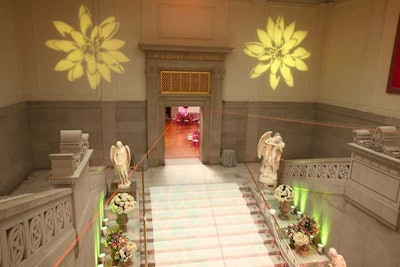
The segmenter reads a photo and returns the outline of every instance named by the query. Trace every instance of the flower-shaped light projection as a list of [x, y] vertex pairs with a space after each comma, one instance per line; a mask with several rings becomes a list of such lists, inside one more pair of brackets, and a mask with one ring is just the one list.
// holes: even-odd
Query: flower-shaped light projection
[[68, 53], [65, 59], [60, 60], [55, 67], [55, 71], [68, 71], [67, 81], [73, 81], [83, 76], [85, 72], [91, 88], [96, 89], [100, 82], [101, 77], [111, 83], [111, 70], [121, 74], [125, 71], [121, 63], [130, 61], [125, 55], [117, 50], [124, 46], [125, 41], [117, 39], [112, 39], [116, 33], [119, 27], [119, 22], [117, 22], [113, 16], [105, 19], [98, 25], [94, 25], [92, 19], [90, 12], [87, 7], [81, 5], [79, 9], [80, 32], [76, 30], [71, 26], [61, 21], [54, 21], [54, 25], [58, 31], [63, 37], [69, 38], [72, 40], [50, 40], [46, 41], [45, 45], [52, 49]]
[[293, 22], [285, 28], [283, 16], [279, 16], [276, 21], [276, 24], [269, 16], [265, 31], [261, 29], [257, 29], [257, 34], [260, 42], [249, 42], [245, 43], [244, 52], [249, 56], [257, 58], [260, 62], [250, 71], [250, 78], [254, 78], [258, 77], [265, 72], [269, 70], [270, 72], [270, 84], [272, 89], [276, 89], [282, 76], [288, 86], [293, 87], [294, 83], [291, 68], [295, 68], [300, 71], [306, 71], [309, 69], [303, 59], [309, 58], [311, 54], [304, 48], [298, 45], [304, 40], [307, 35], [307, 31], [301, 30], [295, 32], [295, 22]]

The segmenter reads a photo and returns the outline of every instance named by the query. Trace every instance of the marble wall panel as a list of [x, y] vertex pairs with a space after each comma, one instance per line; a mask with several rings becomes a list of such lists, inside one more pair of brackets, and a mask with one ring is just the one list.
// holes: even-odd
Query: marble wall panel
[[33, 152], [33, 161], [35, 169], [46, 169], [50, 168], [50, 161], [48, 155], [52, 153], [59, 153], [60, 130], [82, 130], [83, 133], [89, 133], [89, 140], [90, 148], [95, 149], [91, 159], [91, 164], [100, 166], [103, 162], [102, 125], [101, 107], [100, 102], [91, 101], [87, 102], [53, 101], [41, 101], [39, 102], [28, 102], [30, 126], [31, 130]]
[[225, 102], [223, 112], [222, 142], [223, 146], [228, 146], [236, 150], [237, 156], [239, 162], [253, 162], [257, 160], [257, 147], [258, 139], [267, 131], [273, 131], [273, 134], [277, 133], [281, 134], [286, 145], [283, 156], [286, 159], [311, 158], [313, 124], [307, 123], [313, 120], [314, 116], [314, 103], [308, 103], [267, 102], [247, 102], [233, 101], [231, 102]]
[[0, 195], [4, 195], [10, 193], [33, 169], [32, 159], [31, 140], [27, 107], [25, 103], [20, 103], [9, 106], [0, 109], [0, 174]]
[[316, 104], [315, 115], [315, 120], [319, 123], [315, 125], [313, 135], [312, 158], [329, 157], [348, 157], [350, 154], [347, 144], [352, 142], [352, 130], [357, 129], [369, 129], [372, 133], [377, 126], [390, 125], [400, 128], [400, 119], [391, 117], [388, 117], [371, 113], [358, 111], [341, 107], [323, 104]]
[[130, 147], [132, 153], [145, 153], [147, 150], [147, 127], [146, 102], [144, 101], [131, 102], [125, 101], [127, 102], [117, 102], [115, 110], [115, 135], [117, 140], [121, 140], [122, 142]]

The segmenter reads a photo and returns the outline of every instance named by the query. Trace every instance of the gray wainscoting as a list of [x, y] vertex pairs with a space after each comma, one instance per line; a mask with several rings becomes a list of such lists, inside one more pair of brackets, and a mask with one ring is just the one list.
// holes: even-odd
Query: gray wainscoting
[[89, 133], [89, 140], [90, 148], [95, 149], [90, 164], [93, 165], [110, 165], [109, 152], [111, 145], [120, 140], [126, 145], [130, 146], [132, 151], [146, 152], [146, 106], [144, 101], [135, 102], [93, 101], [82, 101], [78, 102], [66, 101], [46, 101], [41, 102], [29, 102], [28, 104], [31, 127], [33, 158], [34, 169], [50, 169], [49, 153], [59, 153], [60, 130], [81, 130], [85, 133]]
[[[90, 165], [110, 165], [109, 154], [110, 146], [119, 140], [130, 147], [133, 153], [143, 154], [148, 150], [147, 133], [147, 120], [158, 120], [158, 118], [147, 118], [147, 106], [146, 101], [33, 101], [9, 106], [0, 109], [0, 146], [1, 152], [0, 170], [2, 174], [0, 182], [0, 193], [5, 194], [11, 190], [34, 169], [50, 169], [49, 153], [59, 153], [60, 129], [79, 129], [89, 134], [90, 148], [95, 149]], [[239, 162], [257, 162], [257, 144], [261, 135], [268, 130], [281, 133], [286, 144], [283, 159], [350, 157], [350, 152], [346, 143], [352, 142], [352, 130], [368, 127], [372, 130], [381, 125], [393, 125], [400, 129], [400, 119], [328, 105], [315, 103], [227, 101], [223, 103], [222, 114], [221, 148], [234, 148]]]
[[11, 192], [33, 169], [32, 158], [31, 140], [27, 107], [26, 103], [19, 103], [5, 107], [0, 108], [0, 164], [0, 195], [5, 195]]

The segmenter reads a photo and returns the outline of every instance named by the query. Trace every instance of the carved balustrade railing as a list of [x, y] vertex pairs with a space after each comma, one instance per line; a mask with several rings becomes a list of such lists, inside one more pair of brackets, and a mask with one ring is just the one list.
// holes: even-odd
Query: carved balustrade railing
[[75, 239], [75, 230], [73, 226], [73, 214], [72, 193], [72, 189], [53, 189], [44, 192], [32, 194], [27, 194], [23, 196], [6, 199], [0, 202], [0, 266], [6, 267], [19, 266], [44, 266], [51, 263], [54, 263], [54, 259], [47, 259], [48, 251], [57, 249], [62, 250]]
[[299, 179], [313, 181], [319, 181], [341, 183], [345, 183], [349, 177], [350, 169], [350, 158], [328, 158], [326, 159], [312, 159], [290, 160], [285, 160], [282, 162], [279, 177], [286, 179]]

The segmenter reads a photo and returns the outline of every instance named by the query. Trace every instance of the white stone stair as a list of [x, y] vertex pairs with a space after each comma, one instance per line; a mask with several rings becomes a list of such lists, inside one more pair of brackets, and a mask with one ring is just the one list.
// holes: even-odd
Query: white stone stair
[[258, 208], [248, 189], [244, 184], [229, 183], [221, 184], [207, 184], [157, 187], [150, 187], [146, 196], [145, 214], [147, 219], [148, 257], [149, 266], [210, 266], [214, 267], [221, 266], [244, 266], [248, 267], [259, 266], [287, 266], [279, 254], [279, 249], [274, 244], [274, 240], [271, 236]]

